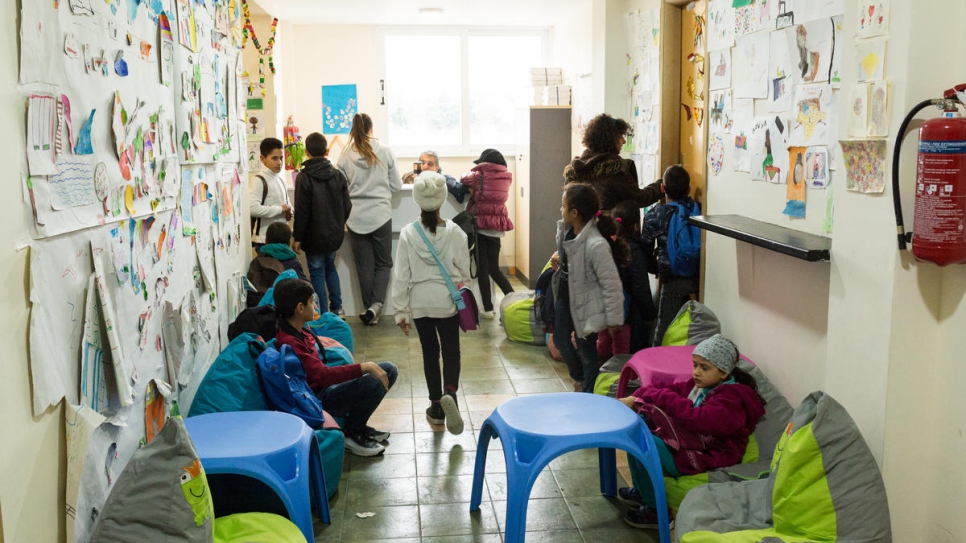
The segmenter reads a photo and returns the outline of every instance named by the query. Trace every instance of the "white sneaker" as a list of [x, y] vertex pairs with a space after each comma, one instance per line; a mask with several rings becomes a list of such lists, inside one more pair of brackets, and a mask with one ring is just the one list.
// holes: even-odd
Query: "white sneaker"
[[448, 394], [444, 394], [440, 400], [440, 404], [445, 415], [445, 421], [447, 429], [450, 433], [457, 435], [462, 434], [464, 427], [464, 423], [459, 411], [458, 407], [454, 398]]
[[495, 314], [494, 310], [486, 311], [485, 310], [480, 312], [481, 316], [488, 319], [492, 319], [495, 318]]
[[376, 456], [385, 452], [385, 447], [376, 442], [366, 434], [358, 435], [354, 435], [350, 433], [345, 433], [345, 449], [350, 452], [358, 456], [367, 457]]

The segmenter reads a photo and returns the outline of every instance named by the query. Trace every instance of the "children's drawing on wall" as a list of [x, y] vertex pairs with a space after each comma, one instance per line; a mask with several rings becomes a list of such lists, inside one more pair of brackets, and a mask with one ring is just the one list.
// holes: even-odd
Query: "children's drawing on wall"
[[878, 140], [843, 140], [839, 142], [841, 146], [846, 170], [846, 189], [853, 192], [870, 193], [883, 193], [885, 181], [885, 164], [886, 140]]
[[723, 132], [731, 132], [733, 128], [733, 117], [731, 89], [711, 91], [711, 104], [710, 115], [711, 125], [710, 129], [712, 133]]
[[805, 147], [788, 147], [788, 159], [791, 166], [790, 173], [787, 177], [786, 186], [786, 206], [782, 214], [796, 218], [805, 218], [806, 171], [805, 162]]
[[179, 35], [179, 43], [193, 52], [198, 50], [197, 45], [198, 44], [195, 15], [192, 0], [176, 0]]
[[49, 178], [49, 183], [51, 194], [50, 202], [53, 209], [58, 210], [74, 207], [88, 205], [98, 201], [95, 191], [94, 182], [94, 170], [89, 158], [69, 155], [59, 157], [57, 161], [58, 172]]
[[868, 40], [858, 40], [856, 43], [856, 58], [858, 65], [858, 82], [868, 81], [884, 79], [884, 65], [886, 50], [886, 40], [880, 38]]
[[735, 11], [730, 0], [711, 0], [708, 5], [708, 50], [717, 50], [730, 48], [734, 45], [735, 23]]
[[739, 37], [735, 40], [737, 44], [733, 60], [734, 97], [739, 98], [766, 98], [768, 93], [767, 78], [769, 55], [769, 34], [764, 32]]
[[800, 85], [796, 87], [791, 135], [789, 139], [791, 144], [800, 146], [827, 145], [829, 141], [829, 116], [832, 106], [832, 94], [831, 87], [826, 84], [815, 84], [811, 85]]
[[28, 111], [27, 155], [30, 174], [35, 176], [40, 175], [51, 175], [57, 173], [54, 140], [54, 132], [56, 124], [57, 106], [54, 96], [46, 94], [31, 94], [29, 98]]
[[710, 90], [717, 90], [731, 87], [731, 49], [716, 50], [710, 54], [711, 61]]
[[249, 140], [253, 139], [260, 140], [264, 138], [266, 130], [266, 124], [264, 114], [260, 111], [250, 111], [248, 114], [248, 124], [246, 133]]
[[877, 80], [869, 83], [869, 88], [868, 135], [875, 137], [887, 137], [889, 132], [887, 106], [888, 104], [888, 85], [887, 81]]
[[358, 110], [357, 93], [356, 84], [332, 85], [322, 86], [323, 134], [349, 134], [351, 127], [352, 120]]
[[734, 171], [747, 172], [751, 172], [751, 154], [749, 150], [749, 139], [755, 122], [754, 115], [754, 101], [750, 99], [736, 99], [733, 101], [734, 109], [734, 121], [733, 125], [734, 139], [734, 148], [732, 152], [732, 163]]
[[795, 26], [783, 31], [791, 46], [789, 48], [793, 53], [795, 61], [795, 81], [800, 82], [820, 82], [829, 81], [833, 53], [834, 49], [835, 23], [831, 18], [825, 18]]
[[724, 140], [720, 134], [710, 135], [710, 139], [708, 149], [708, 157], [707, 157], [709, 168], [713, 175], [717, 176], [721, 171], [724, 158]]
[[810, 147], [806, 149], [805, 158], [805, 173], [808, 187], [814, 189], [823, 189], [827, 188], [829, 181], [829, 165], [828, 160], [829, 156], [827, 147]]
[[794, 76], [795, 64], [790, 53], [789, 43], [785, 32], [777, 31], [771, 33], [769, 39], [769, 64], [768, 83], [770, 87], [770, 98], [768, 102], [768, 111], [773, 112], [785, 112], [790, 110], [792, 105], [792, 95], [794, 83]]
[[857, 37], [862, 38], [866, 38], [885, 35], [889, 33], [890, 19], [889, 21], [890, 0], [880, 0], [872, 1], [868, 0], [858, 1]]
[[788, 160], [787, 126], [779, 117], [757, 118], [753, 127], [749, 144], [752, 155], [752, 179], [778, 184], [782, 182], [789, 169]]
[[868, 114], [869, 86], [865, 83], [858, 83], [850, 88], [848, 114], [848, 136], [855, 138], [862, 138], [868, 136]]
[[173, 80], [174, 68], [174, 46], [173, 35], [169, 20], [166, 14], [162, 13], [159, 17], [159, 65], [161, 82], [166, 86], [171, 86]]

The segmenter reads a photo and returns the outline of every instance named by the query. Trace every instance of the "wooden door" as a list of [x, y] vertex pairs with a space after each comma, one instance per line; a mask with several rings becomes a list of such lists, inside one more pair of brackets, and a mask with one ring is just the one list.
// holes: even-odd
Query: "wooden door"
[[706, 60], [706, 29], [707, 0], [697, 0], [691, 3], [691, 9], [682, 9], [681, 24], [681, 47], [679, 60], [681, 68], [680, 108], [680, 162], [690, 174], [691, 184], [691, 196], [704, 206], [704, 197], [706, 193], [707, 171], [706, 160], [707, 152], [709, 81], [710, 62]]

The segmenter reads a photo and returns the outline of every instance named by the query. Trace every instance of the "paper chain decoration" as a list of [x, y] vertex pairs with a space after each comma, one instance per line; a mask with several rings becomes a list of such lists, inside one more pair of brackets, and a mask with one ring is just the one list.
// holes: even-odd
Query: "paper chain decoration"
[[278, 18], [273, 18], [271, 26], [271, 35], [265, 48], [262, 48], [256, 35], [254, 27], [251, 22], [250, 13], [247, 0], [242, 0], [243, 15], [245, 20], [243, 28], [243, 38], [242, 47], [244, 47], [250, 35], [252, 41], [258, 53], [263, 56], [267, 56], [270, 70], [274, 76], [276, 71], [274, 66], [273, 53], [278, 22]]

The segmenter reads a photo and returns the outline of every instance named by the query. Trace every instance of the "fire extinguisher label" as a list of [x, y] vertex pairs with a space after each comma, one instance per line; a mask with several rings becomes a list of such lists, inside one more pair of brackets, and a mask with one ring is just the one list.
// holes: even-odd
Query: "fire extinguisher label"
[[914, 234], [914, 244], [954, 243], [958, 244], [966, 242], [966, 184], [962, 182], [962, 177], [966, 171], [966, 141], [928, 141], [920, 141], [918, 158]]

